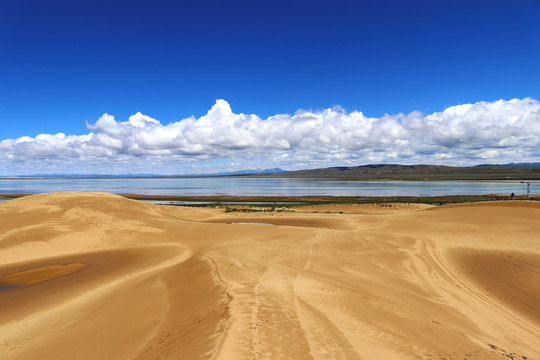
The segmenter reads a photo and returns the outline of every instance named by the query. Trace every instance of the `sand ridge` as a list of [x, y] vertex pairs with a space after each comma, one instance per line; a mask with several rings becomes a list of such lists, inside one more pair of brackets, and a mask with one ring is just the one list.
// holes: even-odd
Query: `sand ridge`
[[42, 280], [0, 292], [0, 354], [2, 359], [38, 359], [42, 358], [69, 359], [520, 359], [540, 359], [540, 325], [540, 204], [533, 202], [499, 202], [442, 206], [346, 206], [304, 207], [295, 212], [265, 213], [225, 213], [223, 209], [158, 206], [104, 193], [65, 192], [30, 196], [0, 203], [0, 283], [22, 283], [38, 273]]

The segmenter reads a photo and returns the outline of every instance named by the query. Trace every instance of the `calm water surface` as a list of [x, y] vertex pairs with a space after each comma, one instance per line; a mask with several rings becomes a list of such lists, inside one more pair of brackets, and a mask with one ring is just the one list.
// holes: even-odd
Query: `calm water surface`
[[[208, 195], [259, 196], [290, 196], [313, 195], [348, 196], [419, 196], [503, 194], [507, 196], [511, 193], [520, 194], [526, 194], [526, 186], [516, 181], [471, 182], [451, 181], [410, 182], [396, 181], [343, 181], [312, 179], [290, 179], [282, 178], [278, 179], [262, 178], [181, 178], [177, 179], [155, 178], [145, 178], [141, 179], [130, 178], [126, 179], [0, 179], [0, 194], [19, 193], [29, 194], [62, 191], [101, 191], [115, 193], [148, 194], [155, 195], [180, 195], [193, 196]], [[540, 184], [531, 185], [531, 193], [540, 188]]]

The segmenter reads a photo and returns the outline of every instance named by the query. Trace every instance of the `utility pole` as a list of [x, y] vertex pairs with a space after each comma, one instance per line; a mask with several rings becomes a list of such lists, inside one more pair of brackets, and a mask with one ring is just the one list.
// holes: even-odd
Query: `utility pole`
[[529, 200], [530, 188], [530, 182], [522, 181], [520, 182], [522, 183], [526, 183], [527, 185], [527, 200]]

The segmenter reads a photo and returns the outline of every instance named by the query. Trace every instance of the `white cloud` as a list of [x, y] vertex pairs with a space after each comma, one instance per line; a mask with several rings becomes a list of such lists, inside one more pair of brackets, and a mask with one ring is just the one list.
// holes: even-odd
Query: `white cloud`
[[[128, 121], [118, 122], [112, 115], [104, 114], [93, 124], [86, 125], [93, 132], [80, 136], [60, 134], [53, 135], [44, 134], [0, 141], [0, 173], [46, 173], [53, 169], [57, 172], [80, 172], [123, 173], [136, 172], [172, 174], [187, 172], [185, 164], [193, 164], [188, 169], [192, 172], [202, 171], [207, 172], [235, 169], [280, 167], [288, 169], [340, 165], [356, 165], [370, 163], [422, 163], [460, 165], [494, 162], [540, 161], [540, 101], [527, 98], [457, 105], [426, 116], [417, 111], [407, 114], [387, 115], [377, 118], [366, 117], [360, 111], [346, 112], [340, 108], [317, 111], [299, 111], [293, 115], [281, 114], [262, 119], [258, 115], [235, 114], [226, 100], [218, 100], [206, 115], [199, 118], [191, 117], [174, 123], [162, 124], [157, 120], [140, 113], [130, 116]], [[219, 159], [228, 159], [208, 166]], [[197, 164], [204, 161], [205, 165], [198, 168]]]

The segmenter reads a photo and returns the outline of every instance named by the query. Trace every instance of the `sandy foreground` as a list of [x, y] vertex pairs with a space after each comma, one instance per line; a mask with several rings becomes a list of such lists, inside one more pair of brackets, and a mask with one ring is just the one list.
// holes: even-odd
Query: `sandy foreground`
[[253, 213], [224, 213], [223, 209], [169, 207], [154, 205], [104, 193], [67, 192], [35, 195], [0, 203], [0, 359], [461, 359], [540, 359], [540, 203], [520, 201], [439, 206], [402, 205], [390, 207], [348, 205], [298, 208], [295, 212]]

